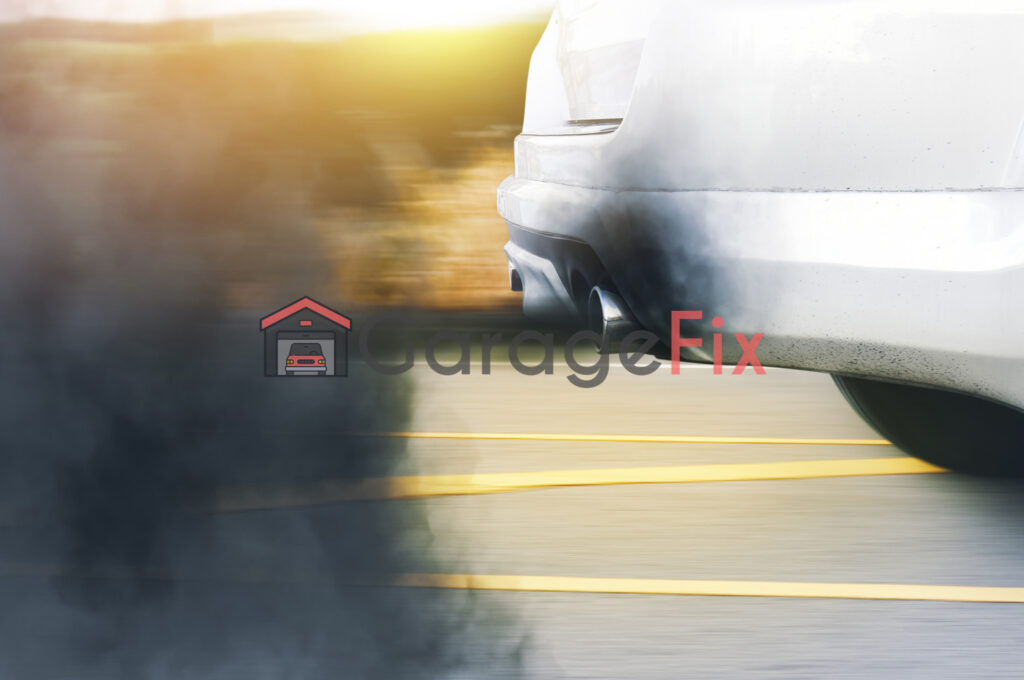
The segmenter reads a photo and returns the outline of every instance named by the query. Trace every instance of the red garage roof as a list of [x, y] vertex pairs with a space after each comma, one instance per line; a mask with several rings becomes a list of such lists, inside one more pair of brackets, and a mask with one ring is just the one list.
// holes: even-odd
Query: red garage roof
[[351, 329], [351, 319], [323, 305], [308, 297], [304, 297], [261, 319], [260, 323], [261, 331], [304, 309], [308, 309], [325, 318], [347, 329]]

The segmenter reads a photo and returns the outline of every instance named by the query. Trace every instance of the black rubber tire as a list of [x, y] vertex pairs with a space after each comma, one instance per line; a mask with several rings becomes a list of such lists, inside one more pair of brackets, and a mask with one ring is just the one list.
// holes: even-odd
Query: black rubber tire
[[980, 398], [947, 391], [853, 377], [833, 375], [833, 379], [846, 399], [859, 415], [880, 434], [907, 453], [944, 468], [978, 475], [1024, 477], [1024, 412]]

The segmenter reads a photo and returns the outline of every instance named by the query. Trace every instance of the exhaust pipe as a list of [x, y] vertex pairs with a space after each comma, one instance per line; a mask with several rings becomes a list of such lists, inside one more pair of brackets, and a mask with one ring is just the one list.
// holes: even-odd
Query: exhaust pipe
[[523, 310], [526, 316], [553, 324], [578, 326], [581, 320], [577, 306], [561, 279], [553, 262], [536, 255], [509, 241], [505, 246], [505, 252], [508, 260], [509, 282], [511, 290], [523, 292]]
[[625, 302], [616, 294], [600, 287], [593, 287], [589, 297], [587, 318], [589, 323], [589, 328], [600, 335], [602, 339], [602, 351], [616, 351], [622, 340], [630, 333], [640, 329], [639, 325], [629, 310]]
[[522, 278], [517, 268], [510, 258], [508, 261], [508, 270], [510, 286], [510, 290], [514, 292], [523, 292], [524, 288]]

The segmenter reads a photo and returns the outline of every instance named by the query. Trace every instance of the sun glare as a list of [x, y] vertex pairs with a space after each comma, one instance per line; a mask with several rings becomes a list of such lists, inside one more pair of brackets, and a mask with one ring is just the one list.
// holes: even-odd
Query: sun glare
[[495, 23], [535, 17], [551, 10], [555, 0], [524, 2], [496, 2], [484, 0], [434, 0], [428, 3], [421, 0], [368, 0], [354, 7], [345, 2], [333, 3], [341, 13], [346, 11], [345, 5], [350, 5], [348, 11], [358, 19], [366, 22], [368, 28], [379, 29], [395, 29], [429, 27], [455, 27]]
[[37, 18], [46, 16], [90, 20], [125, 21], [148, 21], [270, 12], [299, 12], [308, 11], [330, 13], [359, 29], [373, 31], [433, 27], [459, 27], [522, 20], [534, 20], [551, 12], [556, 0], [298, 0], [133, 0], [129, 2], [113, 2], [109, 0], [52, 0], [37, 2], [15, 0], [9, 7], [0, 2], [0, 21]]

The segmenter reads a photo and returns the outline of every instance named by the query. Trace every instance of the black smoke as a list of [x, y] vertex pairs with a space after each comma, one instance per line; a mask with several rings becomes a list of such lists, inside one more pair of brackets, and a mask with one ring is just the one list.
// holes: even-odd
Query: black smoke
[[115, 151], [82, 150], [74, 145], [73, 114], [23, 104], [24, 85], [0, 93], [6, 128], [0, 130], [0, 608], [0, 678], [299, 678], [380, 679], [460, 677], [518, 677], [520, 648], [495, 642], [505, 619], [466, 593], [356, 586], [394, 573], [443, 569], [429, 557], [430, 535], [419, 504], [372, 502], [228, 514], [210, 513], [210, 499], [223, 489], [295, 487], [321, 480], [387, 475], [404, 459], [401, 440], [358, 438], [350, 432], [406, 429], [413, 401], [410, 382], [353, 368], [346, 379], [264, 379], [257, 305], [239, 304], [239, 291], [256, 290], [266, 313], [305, 293], [332, 303], [330, 270], [301, 194], [275, 194], [270, 169], [250, 186], [216, 191], [229, 177], [207, 177], [210, 162], [233, 168], [215, 137], [193, 134], [168, 138], [141, 127], [160, 142], [136, 146], [129, 134]]

